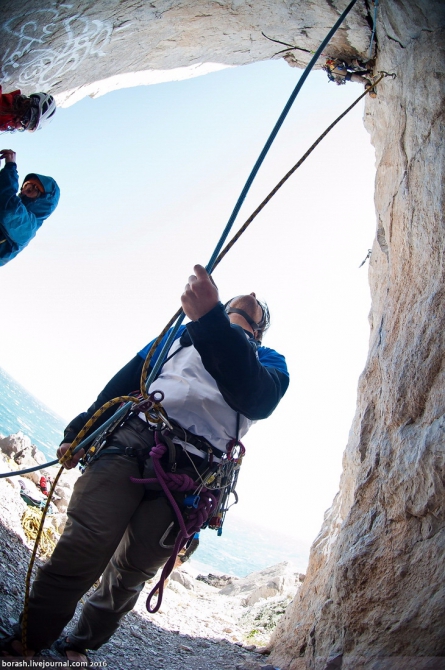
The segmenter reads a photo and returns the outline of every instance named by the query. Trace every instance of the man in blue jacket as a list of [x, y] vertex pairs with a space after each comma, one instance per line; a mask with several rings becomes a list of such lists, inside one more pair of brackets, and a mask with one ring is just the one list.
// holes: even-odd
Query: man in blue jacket
[[60, 190], [55, 180], [47, 176], [36, 174], [28, 174], [25, 178], [19, 194], [19, 179], [17, 169], [15, 152], [11, 150], [0, 150], [0, 159], [5, 159], [5, 166], [0, 172], [0, 266], [4, 265], [10, 261], [27, 246], [42, 224], [56, 208], [60, 197]]
[[[82, 661], [87, 649], [98, 649], [112, 636], [123, 616], [133, 608], [144, 584], [170, 557], [178, 530], [173, 509], [158, 484], [133, 483], [130, 478], [150, 477], [151, 460], [146, 460], [153, 444], [146, 416], [141, 411], [119, 425], [76, 483], [67, 513], [68, 522], [51, 558], [39, 571], [33, 585], [28, 608], [27, 645], [31, 653], [50, 646], [73, 616], [77, 603], [102, 574], [101, 584], [86, 602], [75, 630], [56, 641], [56, 649], [73, 661]], [[289, 377], [284, 356], [261, 345], [262, 334], [268, 325], [268, 309], [252, 294], [235, 297], [225, 306], [219, 301], [218, 290], [204, 268], [196, 265], [182, 296], [183, 311], [192, 320], [180, 330], [156, 379], [148, 390], [161, 390], [165, 395], [162, 404], [173, 427], [170, 436], [173, 458], [164, 464], [170, 472], [187, 474], [195, 480], [203, 476], [207, 467], [224, 460], [229, 442], [243, 436], [254, 421], [268, 417], [275, 409], [288, 387]], [[111, 379], [88, 411], [75, 418], [66, 428], [63, 442], [58, 451], [59, 458], [64, 454], [87, 419], [108, 400], [137, 391], [148, 345]], [[0, 647], [4, 653], [21, 653], [20, 632]], [[79, 451], [65, 467], [73, 467], [82, 455]], [[161, 342], [153, 357], [160, 355]], [[104, 414], [97, 423], [105, 421], [108, 415]], [[184, 499], [188, 492], [178, 493]]]

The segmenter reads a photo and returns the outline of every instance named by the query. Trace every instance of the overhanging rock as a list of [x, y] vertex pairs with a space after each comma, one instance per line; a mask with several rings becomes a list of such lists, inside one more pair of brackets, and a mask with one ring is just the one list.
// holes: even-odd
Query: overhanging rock
[[[0, 81], [9, 88], [21, 88], [26, 94], [35, 90], [50, 90], [57, 95], [58, 103], [71, 104], [86, 95], [95, 95], [126, 86], [187, 78], [223, 67], [246, 64], [271, 58], [281, 47], [263, 37], [262, 31], [274, 38], [311, 50], [315, 50], [348, 2], [314, 2], [225, 0], [205, 1], [158, 0], [154, 2], [121, 0], [64, 2], [19, 0], [3, 8], [0, 35], [1, 70]], [[369, 13], [362, 1], [351, 13], [332, 41], [329, 53], [333, 55], [349, 54], [366, 56], [370, 40]], [[291, 58], [301, 66], [308, 62], [310, 55], [293, 50]]]

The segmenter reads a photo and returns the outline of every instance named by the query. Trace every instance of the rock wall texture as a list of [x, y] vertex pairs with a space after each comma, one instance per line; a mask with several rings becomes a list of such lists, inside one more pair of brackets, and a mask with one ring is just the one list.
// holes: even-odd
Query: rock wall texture
[[345, 454], [340, 490], [312, 548], [309, 569], [302, 588], [273, 639], [273, 663], [288, 670], [341, 668], [379, 670], [445, 668], [445, 518], [444, 497], [445, 475], [445, 369], [444, 362], [445, 288], [444, 246], [445, 78], [445, 7], [443, 2], [383, 2], [379, 9], [377, 69], [398, 73], [395, 81], [384, 80], [376, 100], [367, 100], [365, 122], [376, 150], [377, 171], [375, 196], [378, 224], [369, 271], [372, 296], [370, 347], [367, 363], [359, 381], [357, 409]]
[[[376, 189], [377, 228], [369, 272], [372, 295], [370, 349], [366, 366], [359, 382], [357, 409], [344, 457], [344, 468], [339, 492], [312, 549], [308, 576], [272, 639], [272, 662], [283, 670], [329, 670], [335, 668], [373, 670], [445, 668], [445, 594], [443, 585], [445, 544], [445, 453], [444, 334], [445, 318], [444, 257], [445, 227], [443, 215], [445, 144], [444, 138], [445, 6], [441, 0], [385, 0], [380, 2], [377, 26], [377, 69], [397, 73], [397, 79], [381, 82], [376, 100], [367, 101], [365, 121], [376, 150], [377, 164]], [[314, 50], [347, 2], [343, 1], [241, 0], [181, 0], [77, 2], [69, 3], [18, 0], [3, 7], [0, 33], [1, 81], [5, 88], [49, 89], [68, 100], [103, 90], [113, 77], [149, 71], [187, 71], [201, 64], [237, 65], [269, 58], [280, 48], [261, 37], [261, 31], [275, 38]], [[370, 37], [370, 7], [360, 0], [328, 51], [331, 55], [366, 56]], [[302, 52], [291, 52], [297, 65], [306, 63]]]
[[[54, 94], [65, 93], [57, 100], [72, 102], [85, 95], [97, 95], [114, 87], [159, 81], [160, 70], [165, 80], [185, 77], [207, 71], [214, 65], [240, 65], [270, 58], [283, 47], [269, 41], [261, 35], [262, 31], [274, 38], [311, 50], [315, 50], [335, 20], [348, 3], [344, 0], [306, 0], [302, 3], [291, 0], [159, 0], [105, 0], [101, 2], [78, 0], [63, 2], [47, 0], [16, 0], [12, 3], [2, 3], [0, 26], [0, 80], [4, 86], [21, 88], [25, 92], [50, 89]], [[361, 1], [337, 33], [330, 47], [331, 54], [351, 53], [365, 55], [369, 45], [369, 11]], [[294, 51], [294, 57], [300, 65], [308, 62], [310, 54]]]

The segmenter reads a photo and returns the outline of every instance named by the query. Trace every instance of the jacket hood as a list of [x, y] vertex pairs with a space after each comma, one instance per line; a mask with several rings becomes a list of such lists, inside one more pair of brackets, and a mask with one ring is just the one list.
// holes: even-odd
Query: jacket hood
[[45, 190], [45, 193], [36, 199], [23, 198], [23, 203], [28, 211], [34, 214], [37, 219], [44, 220], [49, 217], [56, 208], [60, 197], [60, 190], [56, 182], [53, 178], [35, 173], [31, 173], [25, 176], [24, 183], [32, 177], [37, 177], [42, 184]]

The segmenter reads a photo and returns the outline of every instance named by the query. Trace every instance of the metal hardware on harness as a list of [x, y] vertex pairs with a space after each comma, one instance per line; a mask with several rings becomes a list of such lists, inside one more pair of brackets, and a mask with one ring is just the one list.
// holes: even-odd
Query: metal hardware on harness
[[186, 507], [197, 509], [199, 504], [200, 499], [200, 495], [189, 495], [184, 499], [183, 504]]
[[[128, 421], [130, 417], [143, 412], [147, 420], [147, 424], [153, 423], [157, 426], [162, 423], [166, 426], [170, 425], [165, 415], [165, 412], [161, 404], [165, 397], [163, 392], [159, 390], [155, 390], [145, 399], [135, 398], [135, 402], [130, 406], [123, 416], [119, 416], [116, 420], [108, 425], [103, 432], [98, 435], [84, 456], [79, 462], [79, 466], [82, 474], [88, 465], [99, 457], [106, 446], [108, 438], [120, 427], [121, 427]], [[155, 416], [151, 415], [155, 412]]]
[[158, 390], [154, 390], [146, 399], [144, 399], [136, 404], [138, 405], [131, 409], [136, 409], [140, 412], [144, 413], [148, 411], [152, 408], [154, 404], [159, 405], [163, 401], [165, 396], [163, 392]]
[[163, 392], [159, 390], [154, 390], [148, 397], [137, 404], [132, 410], [133, 413], [143, 413], [148, 423], [153, 423], [157, 425], [163, 424], [167, 427], [172, 430], [173, 427], [169, 420], [165, 411], [161, 404], [165, 397]]
[[174, 522], [171, 522], [164, 533], [159, 541], [159, 545], [163, 548], [168, 549], [174, 548], [175, 544], [176, 543], [174, 543], [170, 545], [164, 543], [166, 539], [170, 533], [174, 526]]
[[[228, 445], [226, 458], [222, 460], [213, 480], [205, 484], [209, 490], [219, 489], [220, 493], [217, 506], [213, 516], [209, 519], [208, 524], [209, 529], [217, 530], [218, 537], [222, 535], [222, 529], [227, 511], [238, 502], [238, 496], [236, 492], [236, 487], [240, 469], [245, 452], [245, 446], [238, 440], [231, 440]], [[235, 500], [230, 506], [228, 503], [231, 494], [234, 495]]]
[[131, 411], [131, 405], [123, 416], [119, 416], [116, 420], [105, 428], [104, 431], [97, 436], [83, 457], [79, 461], [79, 468], [82, 474], [84, 473], [86, 468], [92, 461], [97, 459], [101, 451], [106, 445], [107, 438], [127, 419]]

